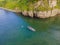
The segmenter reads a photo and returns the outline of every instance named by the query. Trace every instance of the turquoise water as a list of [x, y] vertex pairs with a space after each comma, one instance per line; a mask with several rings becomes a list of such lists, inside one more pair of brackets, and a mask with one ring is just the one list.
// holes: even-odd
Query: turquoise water
[[[60, 16], [58, 16], [53, 18], [45, 19], [36, 19], [27, 17], [19, 16], [16, 14], [12, 12], [7, 11], [2, 9], [0, 9], [0, 45], [60, 45]], [[31, 31], [28, 29], [27, 28], [28, 25], [31, 26], [36, 29], [36, 32]]]

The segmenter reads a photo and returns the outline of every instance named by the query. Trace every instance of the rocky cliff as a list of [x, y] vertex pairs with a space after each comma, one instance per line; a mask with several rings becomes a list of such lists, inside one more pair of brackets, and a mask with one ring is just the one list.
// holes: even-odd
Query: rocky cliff
[[[34, 8], [36, 8], [33, 10], [26, 11], [28, 10], [25, 10], [21, 13], [25, 16], [36, 17], [41, 18], [45, 18], [52, 17], [58, 14], [60, 11], [54, 7], [57, 5], [57, 0], [50, 0], [42, 1], [44, 0], [40, 0], [33, 4], [34, 6]], [[35, 11], [35, 9], [39, 8], [37, 7], [41, 7], [41, 6], [45, 8], [46, 9], [48, 10], [42, 10], [44, 11], [41, 10], [37, 11], [36, 9]], [[50, 7], [51, 9], [50, 10], [46, 8]], [[46, 3], [47, 1], [47, 5]], [[42, 8], [40, 8], [40, 9], [41, 9]]]
[[[60, 9], [59, 8], [60, 3], [59, 0], [19, 0], [14, 2], [15, 4], [14, 4], [11, 2], [9, 3], [9, 4], [7, 3], [5, 7], [7, 8], [6, 6], [9, 6], [10, 5], [10, 6], [12, 7], [14, 6], [14, 8], [13, 8], [13, 12], [22, 13], [24, 16], [29, 16], [33, 18], [33, 17], [38, 17], [38, 18], [48, 18], [48, 17], [52, 17], [58, 14], [60, 14]], [[12, 3], [11, 5], [10, 5], [10, 3]], [[13, 4], [13, 6], [11, 6]], [[10, 8], [10, 7], [7, 7]], [[17, 2], [18, 2], [18, 3]], [[16, 5], [15, 5], [16, 4]], [[58, 7], [58, 8], [57, 7]], [[10, 11], [11, 11], [11, 10]]]

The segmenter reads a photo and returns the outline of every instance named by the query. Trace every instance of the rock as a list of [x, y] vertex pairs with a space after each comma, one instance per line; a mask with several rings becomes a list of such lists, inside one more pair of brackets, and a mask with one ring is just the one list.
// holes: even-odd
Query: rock
[[34, 13], [34, 17], [37, 17], [37, 11], [32, 12]]
[[60, 14], [60, 9], [57, 9], [57, 14]]
[[45, 18], [52, 17], [58, 14], [60, 14], [60, 10], [58, 9], [52, 9], [54, 10], [44, 11], [24, 11], [21, 13], [25, 16], [28, 16], [33, 17], [34, 16], [40, 18]]
[[41, 5], [41, 1], [38, 1], [38, 2], [34, 4], [35, 8], [39, 7]]
[[52, 17], [56, 15], [57, 15], [58, 10], [57, 9], [53, 9], [55, 10], [52, 10], [52, 13], [50, 17]]
[[57, 4], [57, 0], [49, 0], [49, 5], [51, 8], [56, 6]]
[[47, 17], [50, 17], [51, 15], [51, 10], [47, 12], [46, 13]]
[[23, 12], [22, 10], [22, 14], [25, 16], [28, 16], [28, 11], [24, 10]]
[[[46, 18], [56, 16], [58, 14], [60, 14], [60, 9], [52, 9], [54, 10], [42, 11], [31, 11], [33, 10], [27, 11], [26, 10], [22, 11], [23, 12], [21, 13], [25, 16], [29, 16], [33, 18], [33, 16], [40, 18]], [[17, 10], [14, 11], [18, 10], [16, 11], [18, 12], [22, 12], [20, 10], [15, 9]]]
[[40, 5], [44, 7], [45, 5], [43, 1], [44, 0], [40, 0], [34, 4], [35, 8], [39, 7]]
[[14, 11], [18, 13], [21, 13], [21, 10], [17, 7], [15, 7]]
[[47, 11], [41, 12], [43, 11], [39, 11], [38, 13], [37, 11], [37, 17], [40, 18], [46, 18], [47, 17], [46, 12]]
[[33, 17], [34, 16], [33, 11], [28, 11], [28, 16]]

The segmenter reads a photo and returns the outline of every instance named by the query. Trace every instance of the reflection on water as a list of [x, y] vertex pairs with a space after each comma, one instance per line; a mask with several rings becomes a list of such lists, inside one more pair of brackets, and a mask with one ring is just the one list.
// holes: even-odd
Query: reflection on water
[[[0, 45], [60, 45], [60, 16], [54, 17], [56, 18], [42, 19], [35, 19], [21, 16], [19, 16], [16, 14], [12, 12], [7, 11], [2, 9], [0, 9]], [[29, 25], [36, 29], [36, 32], [33, 32], [27, 29], [27, 26]]]

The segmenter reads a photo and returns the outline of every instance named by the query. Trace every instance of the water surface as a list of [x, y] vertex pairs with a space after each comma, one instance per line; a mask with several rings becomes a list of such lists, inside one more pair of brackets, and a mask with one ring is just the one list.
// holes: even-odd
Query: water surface
[[[58, 16], [53, 18], [45, 19], [36, 19], [27, 17], [19, 16], [16, 14], [12, 12], [7, 11], [2, 9], [0, 9], [0, 45], [60, 45], [60, 17]], [[28, 24], [29, 25], [36, 29], [36, 32], [33, 32], [28, 29], [27, 28]]]

